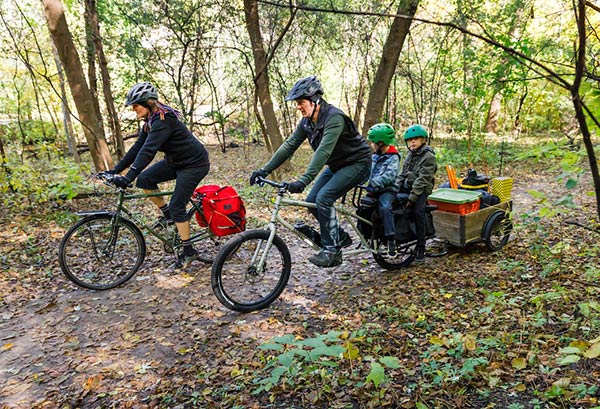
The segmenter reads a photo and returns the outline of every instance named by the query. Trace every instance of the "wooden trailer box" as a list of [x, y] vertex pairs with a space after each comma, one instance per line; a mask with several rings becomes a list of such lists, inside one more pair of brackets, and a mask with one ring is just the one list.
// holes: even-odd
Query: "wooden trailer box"
[[509, 201], [505, 201], [493, 206], [487, 207], [474, 212], [462, 215], [460, 214], [441, 211], [437, 210], [432, 212], [434, 226], [435, 228], [436, 237], [453, 245], [459, 246], [463, 246], [468, 243], [477, 242], [483, 240], [483, 233], [487, 219], [494, 212], [499, 210], [509, 213], [513, 204]]

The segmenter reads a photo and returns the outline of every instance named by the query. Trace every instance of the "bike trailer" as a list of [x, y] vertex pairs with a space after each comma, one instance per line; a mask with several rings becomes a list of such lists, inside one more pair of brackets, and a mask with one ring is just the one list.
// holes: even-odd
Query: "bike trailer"
[[192, 198], [195, 200], [201, 200], [203, 212], [203, 214], [196, 213], [195, 217], [199, 225], [203, 227], [208, 226], [213, 233], [217, 236], [225, 236], [241, 232], [245, 230], [246, 222], [246, 212], [243, 200], [232, 186], [206, 185], [196, 188]]

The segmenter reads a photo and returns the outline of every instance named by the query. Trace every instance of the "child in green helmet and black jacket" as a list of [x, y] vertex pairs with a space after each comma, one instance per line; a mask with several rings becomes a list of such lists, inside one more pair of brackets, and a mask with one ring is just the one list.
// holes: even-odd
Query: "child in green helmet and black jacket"
[[423, 262], [425, 255], [425, 238], [426, 218], [425, 207], [427, 203], [427, 198], [433, 189], [434, 183], [434, 176], [437, 169], [437, 162], [433, 149], [427, 145], [428, 133], [426, 128], [421, 125], [414, 125], [405, 130], [404, 137], [409, 152], [404, 162], [402, 170], [397, 179], [397, 183], [400, 193], [408, 193], [407, 207], [412, 207], [414, 211], [414, 217], [416, 229], [417, 243], [417, 250], [415, 262]]

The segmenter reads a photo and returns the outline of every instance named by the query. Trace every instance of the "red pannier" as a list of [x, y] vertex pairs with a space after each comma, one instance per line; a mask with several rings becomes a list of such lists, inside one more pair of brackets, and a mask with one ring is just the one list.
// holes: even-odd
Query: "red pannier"
[[243, 201], [232, 186], [205, 185], [196, 188], [193, 195], [193, 200], [202, 200], [203, 215], [196, 212], [195, 216], [197, 221], [200, 226], [204, 227], [208, 226], [213, 233], [217, 236], [224, 236], [244, 231], [245, 230], [246, 220], [245, 216], [246, 212]]

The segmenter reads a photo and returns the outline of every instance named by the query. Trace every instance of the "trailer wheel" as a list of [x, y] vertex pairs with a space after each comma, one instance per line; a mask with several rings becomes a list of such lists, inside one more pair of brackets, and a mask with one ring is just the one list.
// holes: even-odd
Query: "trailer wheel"
[[483, 238], [489, 250], [494, 251], [498, 251], [508, 242], [510, 234], [513, 228], [513, 225], [508, 213], [501, 211], [495, 211], [489, 216], [484, 224], [483, 231]]

